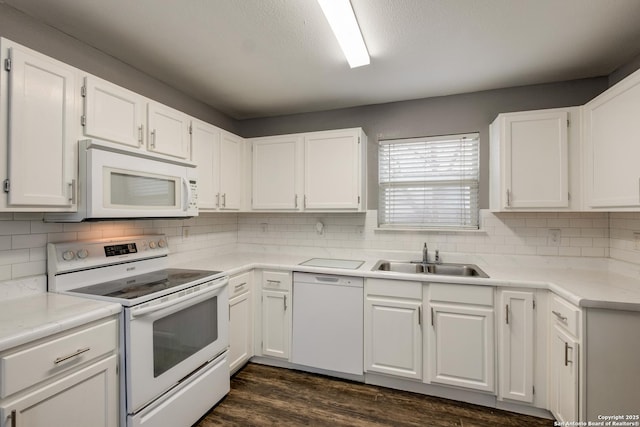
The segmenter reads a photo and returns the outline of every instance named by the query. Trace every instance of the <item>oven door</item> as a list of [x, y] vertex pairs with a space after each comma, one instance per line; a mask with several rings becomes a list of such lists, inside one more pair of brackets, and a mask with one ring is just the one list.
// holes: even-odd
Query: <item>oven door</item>
[[228, 294], [228, 278], [224, 277], [133, 307], [125, 308], [125, 370], [127, 389], [127, 412], [131, 414], [136, 412], [168, 390], [207, 362], [213, 359], [228, 348], [228, 323], [229, 317]]

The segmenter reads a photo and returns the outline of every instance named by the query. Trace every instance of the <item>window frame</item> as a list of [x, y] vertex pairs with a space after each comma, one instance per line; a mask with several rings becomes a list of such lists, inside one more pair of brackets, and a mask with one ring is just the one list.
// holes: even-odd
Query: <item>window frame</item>
[[[378, 141], [378, 228], [382, 230], [421, 230], [476, 231], [480, 230], [480, 210], [479, 203], [480, 181], [480, 132], [393, 139], [382, 139]], [[449, 198], [450, 203], [431, 209], [429, 214], [425, 209], [437, 197]], [[404, 213], [389, 213], [394, 207], [389, 208], [392, 203], [399, 212], [404, 209]], [[401, 150], [417, 152], [413, 159]], [[431, 169], [422, 174], [420, 163]], [[419, 218], [421, 214], [423, 219], [416, 221], [407, 221], [406, 218]], [[421, 209], [423, 214], [406, 213]], [[400, 197], [399, 202], [389, 202], [395, 197]], [[456, 143], [460, 144], [458, 151], [454, 151]], [[402, 166], [407, 166], [406, 170], [398, 172]], [[394, 154], [393, 146], [400, 147]], [[433, 153], [442, 155], [434, 158]], [[444, 219], [453, 219], [445, 223]], [[461, 213], [454, 213], [459, 208]]]

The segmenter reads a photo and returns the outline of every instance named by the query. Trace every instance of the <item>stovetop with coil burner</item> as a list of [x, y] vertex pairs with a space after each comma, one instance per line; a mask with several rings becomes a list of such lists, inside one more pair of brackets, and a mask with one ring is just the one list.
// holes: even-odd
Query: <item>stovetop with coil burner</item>
[[148, 273], [105, 282], [89, 286], [74, 289], [73, 292], [77, 293], [130, 300], [183, 285], [196, 282], [202, 279], [222, 273], [218, 271], [194, 270], [169, 268]]

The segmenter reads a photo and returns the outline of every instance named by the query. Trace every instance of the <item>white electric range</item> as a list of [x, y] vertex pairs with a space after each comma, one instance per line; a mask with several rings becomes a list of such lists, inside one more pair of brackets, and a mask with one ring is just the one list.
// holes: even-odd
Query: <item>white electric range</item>
[[121, 316], [121, 424], [129, 427], [138, 426], [170, 427], [193, 424], [223, 397], [229, 392], [229, 372], [227, 354], [229, 344], [228, 329], [229, 314], [227, 277], [216, 271], [174, 269], [168, 267], [169, 241], [163, 234], [48, 244], [48, 291], [88, 298], [117, 302], [124, 306]]

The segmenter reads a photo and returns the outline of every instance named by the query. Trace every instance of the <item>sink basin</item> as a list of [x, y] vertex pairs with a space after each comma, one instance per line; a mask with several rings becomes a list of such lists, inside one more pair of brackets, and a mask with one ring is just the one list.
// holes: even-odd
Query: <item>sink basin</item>
[[473, 264], [441, 263], [439, 264], [429, 263], [425, 264], [405, 261], [393, 261], [381, 260], [374, 266], [373, 271], [388, 271], [402, 273], [425, 274], [433, 274], [451, 276], [476, 277], [487, 278], [490, 277], [477, 266]]

